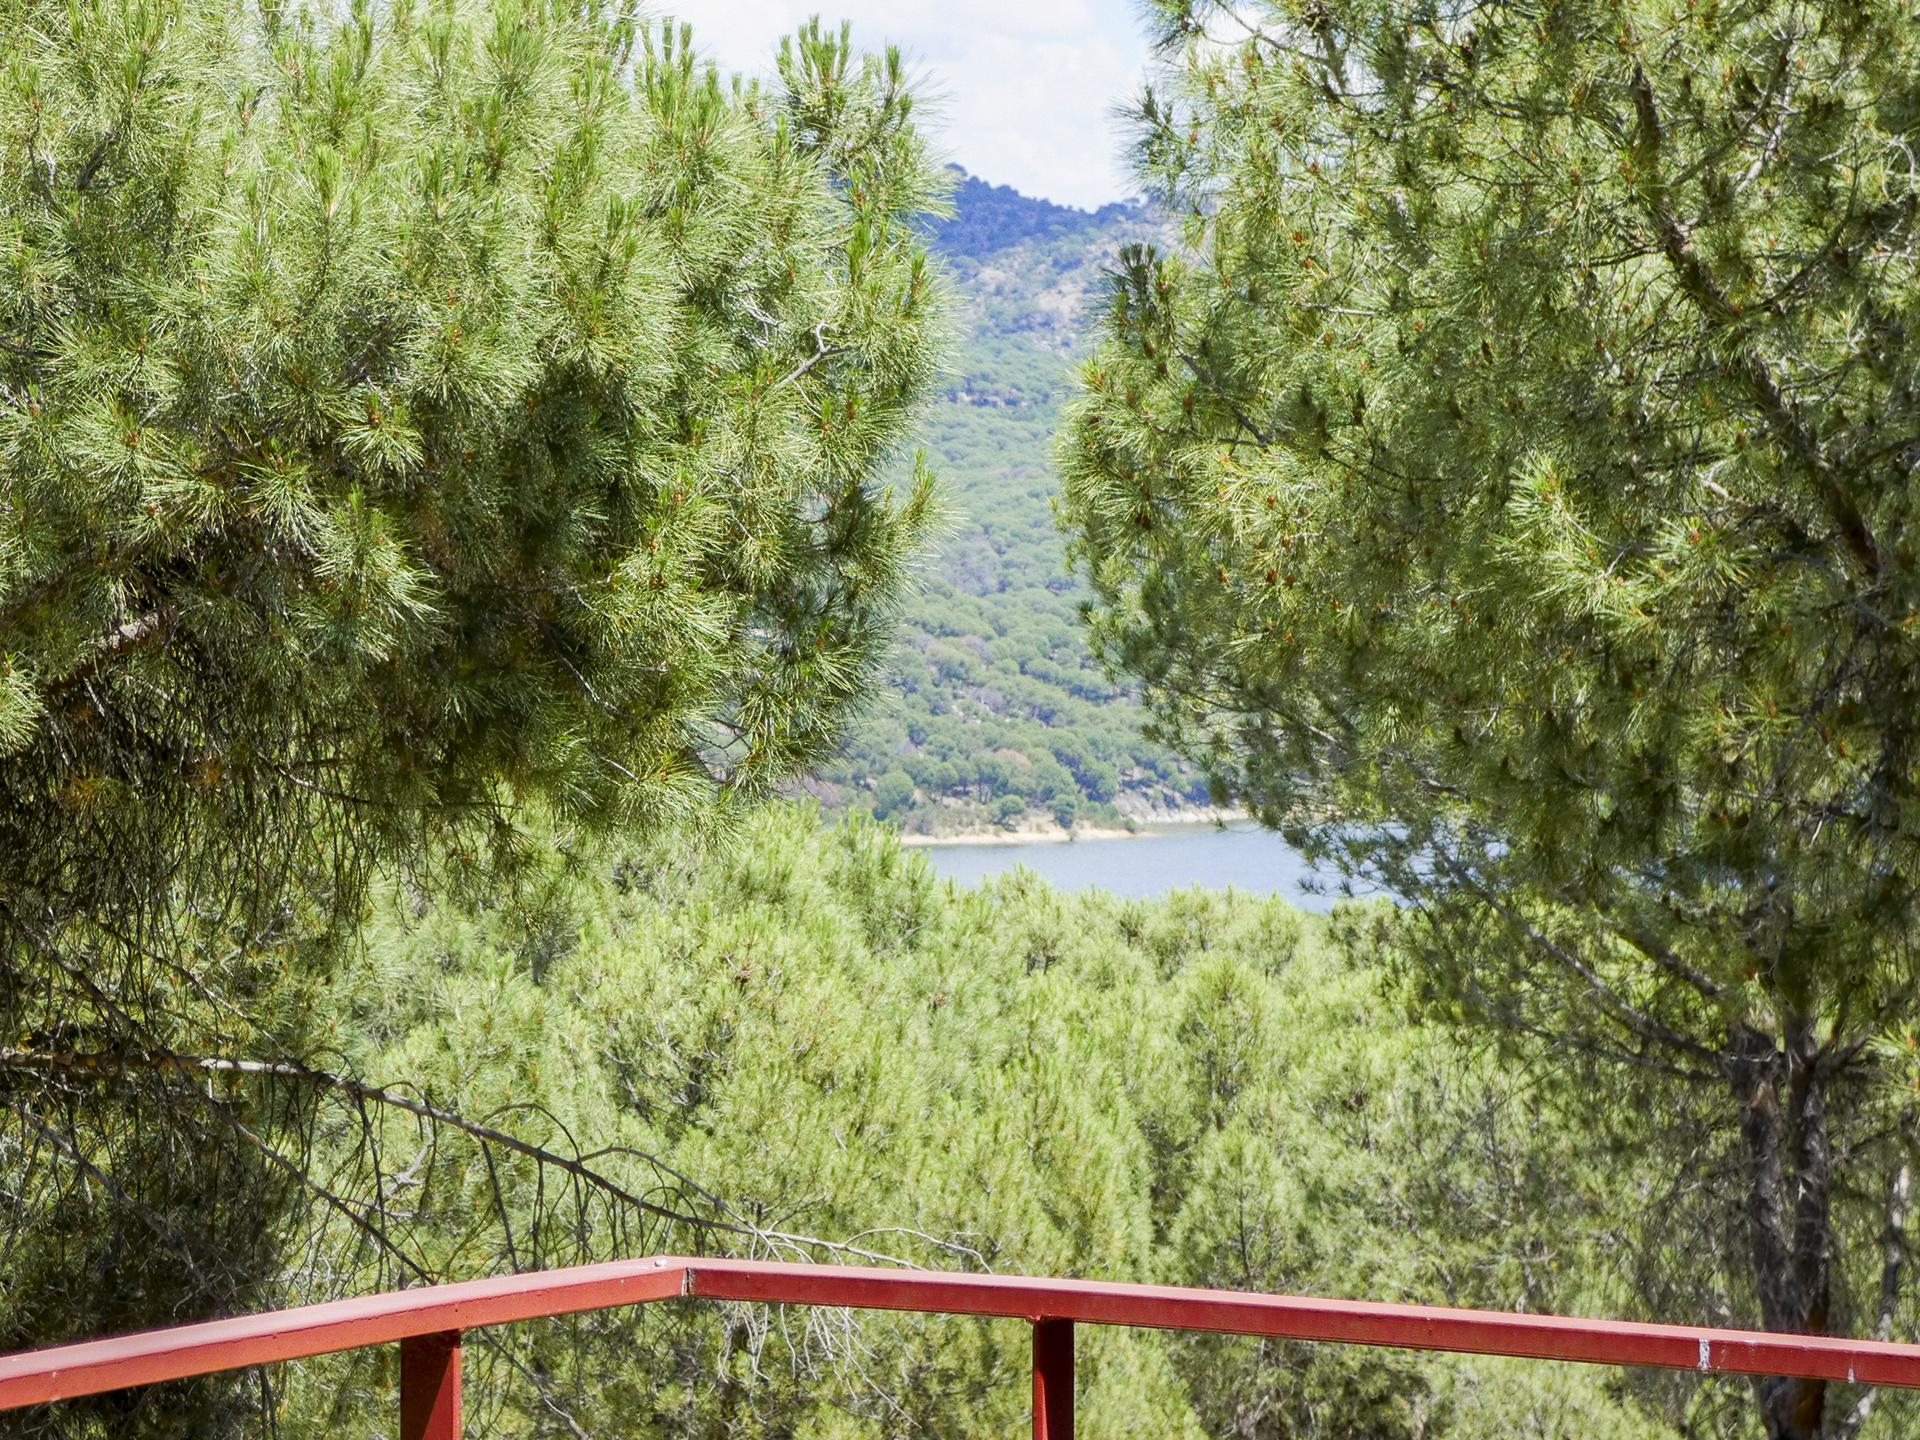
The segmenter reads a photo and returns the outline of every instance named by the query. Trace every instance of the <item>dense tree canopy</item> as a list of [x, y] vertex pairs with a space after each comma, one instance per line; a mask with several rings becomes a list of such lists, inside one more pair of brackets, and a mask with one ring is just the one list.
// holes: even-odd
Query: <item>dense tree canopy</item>
[[726, 90], [670, 32], [654, 40], [625, 12], [407, 7], [295, 20], [271, 6], [108, 4], [16, 7], [7, 16], [3, 501], [0, 505], [6, 880], [40, 887], [53, 914], [97, 914], [193, 881], [187, 836], [223, 838], [218, 864], [254, 873], [263, 836], [406, 833], [449, 817], [489, 817], [534, 794], [568, 816], [647, 819], [714, 788], [760, 787], [821, 754], [872, 665], [925, 494], [899, 509], [869, 487], [936, 363], [934, 292], [910, 218], [937, 194], [898, 77], [817, 36], [787, 56], [784, 96]]
[[[1274, 824], [1415, 902], [1400, 930], [1440, 1000], [1505, 1027], [1703, 1087], [1743, 1148], [1749, 1316], [1776, 1330], [1887, 1329], [1900, 1296], [1901, 1248], [1840, 1249], [1834, 1206], [1888, 1202], [1894, 1239], [1906, 1204], [1900, 1109], [1873, 1086], [1875, 1041], [1911, 1010], [1920, 876], [1920, 578], [1913, 570], [1920, 452], [1914, 131], [1920, 120], [1920, 33], [1900, 3], [1488, 3], [1450, 8], [1388, 0], [1219, 5], [1163, 4], [1171, 73], [1138, 115], [1142, 172], [1189, 226], [1178, 257], [1135, 253], [1120, 280], [1062, 459], [1080, 555], [1099, 594], [1095, 634], [1110, 662], [1141, 677], [1161, 733]], [[1772, 1436], [1851, 1433], [1873, 1402], [1834, 1404], [1818, 1383], [1769, 1385], [1761, 1408]]]
[[[1561, 1086], [1454, 1044], [1444, 1027], [1406, 1022], [1398, 984], [1330, 925], [1273, 897], [1194, 889], [1152, 903], [1056, 891], [1025, 871], [971, 890], [953, 885], [871, 823], [824, 829], [807, 809], [769, 807], [717, 855], [663, 843], [544, 866], [508, 906], [425, 905], [399, 887], [376, 907], [360, 951], [328, 998], [356, 1074], [404, 1075], [462, 1114], [511, 1113], [514, 1133], [686, 1218], [645, 1214], [602, 1189], [584, 1206], [569, 1178], [517, 1151], [386, 1106], [379, 1121], [392, 1238], [422, 1272], [447, 1278], [689, 1247], [856, 1263], [879, 1256], [933, 1267], [1616, 1313], [1637, 1281], [1607, 1259], [1639, 1218], [1641, 1182], [1595, 1163], [1605, 1143], [1560, 1118]], [[468, 1427], [493, 1438], [579, 1433], [597, 1437], [992, 1437], [1024, 1434], [1031, 1397], [1030, 1327], [1016, 1320], [697, 1305], [632, 1309], [469, 1333]], [[1600, 1369], [1091, 1327], [1079, 1332], [1079, 1433], [1087, 1439], [1241, 1437], [1257, 1440], [1675, 1440], [1673, 1390]], [[391, 1432], [391, 1356], [375, 1349], [285, 1367], [268, 1387], [280, 1435], [357, 1440]], [[413, 1274], [336, 1223], [322, 1254], [360, 1290]], [[379, 1166], [342, 1144], [324, 1168], [370, 1194]]]
[[[316, 934], [357, 915], [369, 865], [437, 853], [457, 864], [511, 849], [517, 808], [532, 804], [568, 825], [653, 828], [764, 789], [827, 753], [889, 640], [892, 607], [929, 513], [928, 478], [897, 499], [878, 482], [941, 356], [942, 307], [916, 218], [949, 182], [925, 157], [897, 56], [875, 61], [814, 26], [783, 50], [775, 86], [730, 86], [695, 61], [687, 33], [650, 29], [629, 5], [453, 3], [291, 7], [224, 0], [3, 0], [0, 24], [0, 1023], [10, 1233], [41, 1235], [57, 1285], [24, 1336], [224, 1305], [260, 1218], [211, 1197], [270, 1199], [247, 1164], [302, 1182], [178, 1057], [310, 1059]], [[151, 1294], [134, 1275], [155, 1231], [191, 1253], [154, 1256]], [[87, 1283], [88, 1266], [118, 1266], [114, 1285]]]

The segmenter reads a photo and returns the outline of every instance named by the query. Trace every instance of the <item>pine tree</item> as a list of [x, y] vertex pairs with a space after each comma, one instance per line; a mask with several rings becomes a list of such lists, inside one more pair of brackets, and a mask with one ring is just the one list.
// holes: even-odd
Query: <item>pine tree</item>
[[654, 831], [721, 813], [828, 754], [890, 638], [892, 607], [931, 513], [928, 475], [898, 498], [880, 482], [942, 352], [942, 300], [916, 222], [947, 183], [917, 134], [898, 56], [863, 57], [815, 24], [782, 49], [776, 86], [729, 84], [695, 60], [687, 30], [652, 29], [629, 3], [252, 5], [236, 0], [0, 0], [0, 1018], [8, 1207], [0, 1266], [51, 1298], [11, 1308], [9, 1342], [207, 1313], [237, 1303], [279, 1264], [223, 1230], [265, 1236], [275, 1200], [313, 1187], [298, 1161], [270, 1143], [279, 1101], [217, 1095], [182, 1056], [304, 1065], [326, 1041], [303, 1028], [327, 971], [324, 939], [358, 918], [370, 869], [433, 855], [477, 875], [512, 857], [528, 806], [564, 828]]
[[[1747, 1242], [1735, 1303], [1770, 1330], [1888, 1332], [1902, 1293], [1906, 1102], [1881, 1088], [1877, 1041], [1912, 1012], [1920, 854], [1917, 524], [1916, 193], [1909, 156], [1920, 107], [1920, 39], [1905, 5], [1602, 1], [1438, 7], [1385, 0], [1224, 5], [1162, 3], [1168, 76], [1136, 115], [1140, 171], [1186, 228], [1177, 255], [1129, 254], [1061, 456], [1078, 554], [1099, 595], [1092, 622], [1107, 659], [1142, 680], [1160, 734], [1298, 842], [1407, 899], [1394, 929], [1439, 1004], [1505, 1034], [1676, 1085], [1740, 1151]], [[1874, 1399], [1809, 1381], [1775, 1381], [1759, 1404], [1770, 1436], [1852, 1435]], [[1885, 1197], [1886, 1253], [1839, 1250], [1840, 1209]]]
[[[1444, 1027], [1411, 1023], [1388, 974], [1334, 944], [1329, 923], [1274, 898], [1198, 888], [1148, 902], [1053, 889], [1029, 871], [955, 888], [878, 824], [821, 825], [810, 808], [771, 806], [702, 857], [671, 841], [555, 870], [483, 915], [390, 893], [365, 928], [366, 946], [328, 998], [351, 1015], [356, 1072], [405, 1076], [464, 1114], [513, 1105], [515, 1136], [559, 1151], [592, 1150], [595, 1172], [657, 1202], [729, 1223], [702, 1226], [595, 1206], [583, 1222], [566, 1185], [541, 1185], [528, 1155], [452, 1130], [424, 1140], [405, 1111], [384, 1109], [384, 1147], [410, 1181], [396, 1188], [394, 1237], [434, 1273], [451, 1277], [659, 1250], [864, 1261], [1399, 1300], [1614, 1310], [1617, 1275], [1600, 1262], [1639, 1200], [1634, 1178], [1604, 1169], [1605, 1138], [1561, 1120], [1554, 1080], [1459, 1048]], [[627, 1438], [936, 1435], [964, 1440], [1023, 1433], [1031, 1394], [1028, 1326], [976, 1318], [652, 1305], [469, 1333], [468, 1423], [490, 1436], [547, 1435], [562, 1415], [584, 1434]], [[1605, 1370], [1089, 1326], [1078, 1333], [1079, 1434], [1094, 1440], [1250, 1435], [1266, 1440], [1678, 1440]], [[287, 1440], [361, 1440], [392, 1433], [378, 1350], [286, 1367], [272, 1395]], [[324, 1267], [365, 1276], [381, 1259], [341, 1226]], [[509, 1224], [481, 1226], [497, 1188], [509, 1197]]]

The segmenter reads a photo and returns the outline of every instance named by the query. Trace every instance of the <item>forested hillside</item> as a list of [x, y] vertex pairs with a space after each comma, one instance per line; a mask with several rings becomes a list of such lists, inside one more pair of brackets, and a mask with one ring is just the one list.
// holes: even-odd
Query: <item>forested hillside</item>
[[1112, 686], [1087, 650], [1077, 610], [1085, 591], [1067, 569], [1053, 514], [1052, 438], [1079, 359], [1087, 311], [1105, 292], [1121, 246], [1160, 233], [1155, 219], [1141, 206], [1114, 204], [1095, 212], [1074, 211], [966, 176], [954, 196], [955, 214], [935, 231], [959, 300], [964, 336], [956, 371], [936, 396], [922, 434], [953, 513], [953, 530], [927, 564], [921, 591], [908, 601], [890, 687], [852, 736], [840, 762], [819, 771], [814, 789], [829, 811], [859, 808], [921, 833], [1009, 826], [1139, 823], [1205, 805], [1206, 787], [1189, 767], [1139, 735], [1140, 713], [1130, 693]]

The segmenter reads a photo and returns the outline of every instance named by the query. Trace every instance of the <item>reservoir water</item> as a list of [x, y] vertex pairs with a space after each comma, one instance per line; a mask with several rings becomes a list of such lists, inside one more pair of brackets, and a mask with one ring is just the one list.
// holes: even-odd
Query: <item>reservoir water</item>
[[[1250, 824], [1152, 833], [1136, 837], [1022, 845], [930, 845], [922, 848], [939, 875], [970, 885], [1023, 864], [1063, 890], [1097, 886], [1123, 897], [1152, 898], [1173, 889], [1200, 885], [1276, 894], [1305, 909], [1326, 911], [1340, 895], [1337, 877], [1319, 875], [1276, 834]], [[1302, 886], [1318, 881], [1326, 892], [1316, 895]]]

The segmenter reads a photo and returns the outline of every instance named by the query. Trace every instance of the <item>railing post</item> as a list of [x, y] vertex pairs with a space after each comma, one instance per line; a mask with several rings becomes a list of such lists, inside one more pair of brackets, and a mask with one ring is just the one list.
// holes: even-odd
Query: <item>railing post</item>
[[1033, 1329], [1034, 1370], [1033, 1411], [1033, 1440], [1074, 1440], [1074, 1328], [1072, 1320], [1043, 1318], [1035, 1321]]
[[457, 1330], [403, 1338], [400, 1347], [400, 1381], [401, 1440], [461, 1440], [461, 1334]]

